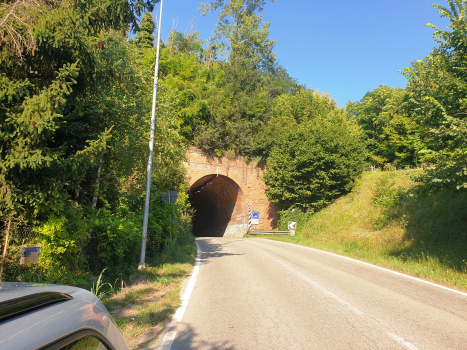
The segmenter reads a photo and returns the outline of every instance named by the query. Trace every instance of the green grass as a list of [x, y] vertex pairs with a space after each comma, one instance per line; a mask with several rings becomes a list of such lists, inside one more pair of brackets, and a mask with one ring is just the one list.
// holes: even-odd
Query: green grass
[[322, 211], [311, 215], [305, 214], [298, 220], [299, 226], [295, 237], [285, 236], [264, 237], [271, 239], [290, 242], [333, 252], [375, 264], [467, 292], [467, 193], [461, 192], [440, 191], [429, 195], [423, 186], [416, 184], [413, 179], [421, 172], [417, 170], [391, 172], [365, 172], [351, 193], [341, 198]]
[[194, 258], [188, 263], [165, 264], [161, 267], [157, 268], [151, 267], [141, 273], [144, 277], [144, 281], [132, 286], [125, 286], [108, 298], [103, 300], [104, 305], [111, 314], [113, 318], [131, 349], [139, 349], [145, 346], [148, 342], [152, 340], [162, 331], [164, 326], [171, 318], [181, 303], [179, 294], [181, 289], [181, 284], [193, 268]]
[[167, 322], [171, 320], [172, 316], [181, 304], [180, 296], [181, 284], [193, 269], [196, 253], [195, 238], [187, 231], [165, 246], [164, 250], [155, 258], [149, 261], [150, 265], [143, 271], [139, 271], [130, 277], [135, 284], [126, 286], [121, 279], [121, 288], [102, 301], [113, 318], [131, 349], [143, 349], [148, 343], [157, 338]]

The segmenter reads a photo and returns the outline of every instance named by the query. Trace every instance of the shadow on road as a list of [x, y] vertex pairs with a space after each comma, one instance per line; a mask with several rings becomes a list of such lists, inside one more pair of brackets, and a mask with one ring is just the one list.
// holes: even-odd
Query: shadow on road
[[179, 331], [173, 344], [171, 350], [203, 349], [210, 350], [219, 349], [232, 350], [236, 347], [232, 344], [227, 341], [210, 341], [202, 339], [197, 339], [198, 334], [194, 330], [191, 326], [185, 325], [183, 331]]
[[233, 240], [227, 240], [222, 243], [215, 243], [210, 239], [203, 239], [197, 241], [199, 245], [201, 252], [201, 257], [200, 264], [204, 264], [208, 262], [212, 259], [230, 256], [239, 256], [244, 254], [229, 253], [224, 251], [225, 246], [241, 240], [237, 239]]

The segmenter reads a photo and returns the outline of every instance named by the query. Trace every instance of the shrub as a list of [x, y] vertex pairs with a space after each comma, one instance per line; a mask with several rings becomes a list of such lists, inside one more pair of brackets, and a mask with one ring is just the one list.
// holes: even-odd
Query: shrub
[[351, 122], [344, 120], [338, 116], [325, 118], [317, 118], [305, 124], [299, 126], [285, 137], [280, 139], [273, 148], [267, 160], [267, 172], [264, 179], [269, 188], [266, 192], [268, 197], [272, 202], [281, 204], [284, 208], [288, 208], [294, 205], [302, 209], [318, 209], [328, 204], [333, 199], [345, 193], [350, 191], [356, 178], [360, 175], [362, 170], [364, 149], [359, 130]]
[[[188, 195], [186, 192], [186, 184], [182, 183], [178, 189], [178, 194], [176, 204], [172, 205], [168, 203], [163, 203], [161, 199], [161, 193], [156, 189], [153, 191], [149, 216], [148, 231], [147, 260], [152, 263], [164, 261], [177, 262], [186, 261], [186, 257], [196, 253], [194, 241], [191, 231], [192, 217]], [[175, 220], [171, 220], [171, 215]]]
[[92, 272], [97, 272], [109, 267], [109, 274], [120, 276], [120, 272], [126, 274], [131, 267], [136, 267], [141, 239], [141, 229], [142, 217], [141, 213], [134, 213], [129, 210], [126, 199], [120, 198], [119, 206], [112, 211], [106, 208], [102, 208], [97, 211], [90, 210], [87, 217], [89, 222], [89, 232], [90, 238], [87, 251], [89, 267]]
[[57, 217], [52, 216], [44, 223], [36, 229], [39, 236], [37, 243], [41, 246], [40, 258], [38, 264], [46, 274], [50, 274], [52, 270], [57, 269], [58, 279], [60, 283], [73, 284], [85, 284], [87, 275], [83, 269], [85, 258], [83, 254], [83, 248], [86, 242], [88, 226], [86, 221], [81, 218], [79, 208], [71, 208], [62, 215]]

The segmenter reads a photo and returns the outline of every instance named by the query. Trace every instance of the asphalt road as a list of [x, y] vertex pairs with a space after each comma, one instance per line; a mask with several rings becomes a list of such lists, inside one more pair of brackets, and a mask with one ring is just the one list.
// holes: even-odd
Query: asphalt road
[[467, 349], [467, 295], [426, 283], [349, 259], [316, 250], [284, 243], [250, 238], [241, 239], [206, 238], [197, 240], [201, 254], [197, 276], [188, 288], [192, 293], [165, 332], [164, 349], [344, 349]]

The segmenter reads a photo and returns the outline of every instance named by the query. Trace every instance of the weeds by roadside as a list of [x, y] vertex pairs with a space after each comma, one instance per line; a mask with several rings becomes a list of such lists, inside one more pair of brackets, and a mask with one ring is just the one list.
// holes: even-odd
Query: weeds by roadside
[[131, 349], [142, 349], [148, 342], [152, 340], [162, 331], [164, 326], [171, 318], [174, 313], [181, 303], [179, 295], [182, 282], [192, 270], [193, 266], [193, 262], [187, 263], [166, 264], [160, 267], [149, 267], [143, 272], [139, 272], [136, 280], [141, 281], [134, 285], [126, 285], [114, 294], [103, 300], [104, 305], [111, 314], [113, 318]]
[[[94, 294], [100, 299], [104, 299], [113, 289], [112, 285], [109, 283], [103, 283], [102, 281], [102, 277], [106, 269], [104, 269], [100, 274], [95, 284], [94, 282], [92, 286], [90, 291]], [[111, 289], [107, 291], [106, 292], [105, 288], [107, 286]]]
[[[135, 270], [129, 278], [129, 284], [121, 279], [116, 281], [112, 287], [109, 283], [101, 284], [101, 289], [97, 292], [103, 292], [107, 289], [111, 289], [111, 294], [105, 295], [102, 301], [113, 318], [131, 349], [144, 349], [146, 344], [156, 338], [163, 329], [165, 324], [169, 321], [181, 302], [179, 297], [182, 281], [186, 278], [193, 268], [196, 255], [195, 239], [187, 229], [185, 232], [166, 244], [161, 254], [148, 259], [148, 265], [144, 271]], [[101, 275], [95, 288], [99, 285]], [[114, 289], [118, 284], [118, 290]]]

